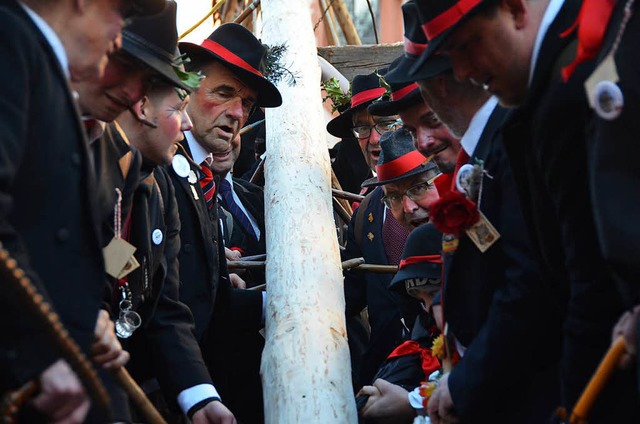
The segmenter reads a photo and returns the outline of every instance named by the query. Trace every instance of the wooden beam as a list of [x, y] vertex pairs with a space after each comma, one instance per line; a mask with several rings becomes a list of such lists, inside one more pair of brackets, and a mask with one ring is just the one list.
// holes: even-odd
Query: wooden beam
[[404, 53], [403, 43], [395, 43], [391, 44], [351, 46], [339, 46], [318, 47], [318, 54], [328, 61], [350, 81], [358, 74], [368, 74], [377, 69], [383, 68], [387, 66], [395, 59]]

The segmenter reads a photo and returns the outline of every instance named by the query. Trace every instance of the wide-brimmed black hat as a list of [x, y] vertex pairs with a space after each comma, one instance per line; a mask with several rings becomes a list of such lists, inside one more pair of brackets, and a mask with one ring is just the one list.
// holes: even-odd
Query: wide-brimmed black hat
[[263, 60], [268, 48], [260, 42], [250, 31], [241, 25], [233, 23], [226, 23], [217, 28], [200, 45], [184, 42], [179, 44], [181, 51], [187, 53], [195, 63], [201, 65], [207, 61], [216, 60], [223, 63], [226, 67], [230, 69], [257, 92], [257, 105], [263, 107], [279, 107], [282, 103], [282, 98], [280, 92], [263, 74]]
[[[413, 106], [423, 102], [417, 83], [413, 82], [400, 84], [387, 81], [391, 89], [391, 98], [371, 103], [367, 108], [370, 114], [380, 116], [387, 116], [396, 115], [402, 110]], [[403, 58], [399, 57], [392, 62], [389, 68], [389, 72], [397, 66]]]
[[428, 45], [427, 39], [423, 31], [417, 4], [412, 0], [402, 5], [404, 28], [404, 54], [390, 67], [385, 79], [389, 84], [405, 84], [432, 77], [451, 69], [450, 61], [445, 57], [441, 55], [434, 56], [422, 70], [416, 78], [412, 73], [411, 70], [423, 52], [427, 49]]
[[165, 8], [166, 2], [165, 0], [130, 0], [130, 9], [127, 14], [126, 18], [130, 18], [138, 16], [149, 16], [157, 14], [161, 12]]
[[383, 133], [379, 142], [381, 150], [376, 168], [377, 179], [365, 181], [362, 185], [363, 187], [384, 185], [390, 183], [415, 175], [425, 172], [430, 172], [433, 174], [430, 179], [432, 182], [440, 173], [436, 164], [429, 158], [424, 157], [414, 146], [411, 133], [402, 127], [400, 129]]
[[421, 68], [428, 65], [429, 59], [435, 56], [442, 44], [451, 34], [456, 29], [467, 20], [476, 14], [489, 1], [485, 0], [441, 0], [437, 1], [429, 0], [415, 0], [423, 31], [427, 38], [428, 42], [428, 46], [411, 69], [410, 76], [417, 79], [422, 79], [428, 77], [418, 78], [422, 72]]
[[161, 13], [151, 16], [134, 18], [122, 31], [122, 49], [153, 69], [171, 84], [190, 92], [191, 88], [183, 82], [176, 72], [176, 67], [178, 66], [176, 52], [178, 37], [176, 25], [176, 3], [172, 1], [166, 1], [166, 6]]
[[354, 137], [352, 130], [353, 124], [352, 119], [354, 111], [364, 109], [375, 100], [378, 99], [385, 94], [386, 90], [381, 84], [379, 76], [386, 74], [386, 68], [367, 75], [356, 75], [352, 82], [352, 94], [349, 108], [336, 117], [329, 121], [326, 127], [328, 132], [334, 136], [340, 138], [350, 138]]
[[434, 278], [442, 278], [442, 261], [441, 257], [442, 239], [442, 233], [439, 232], [432, 223], [427, 223], [418, 227], [410, 233], [405, 244], [398, 269], [398, 271], [390, 283], [389, 288], [403, 293], [406, 289], [404, 282], [409, 279]]

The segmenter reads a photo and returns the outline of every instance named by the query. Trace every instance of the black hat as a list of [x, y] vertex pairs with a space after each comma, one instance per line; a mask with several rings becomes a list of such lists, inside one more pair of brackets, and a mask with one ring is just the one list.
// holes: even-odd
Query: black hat
[[[388, 116], [395, 115], [404, 109], [414, 106], [423, 102], [417, 83], [395, 83], [387, 81], [391, 89], [391, 99], [372, 103], [368, 107], [369, 114], [380, 116]], [[389, 68], [390, 72], [404, 57], [399, 57], [392, 62]], [[385, 75], [385, 80], [387, 79]]]
[[165, 0], [132, 0], [130, 2], [131, 8], [129, 12], [126, 17], [131, 18], [137, 16], [149, 16], [157, 14], [164, 10], [166, 4]]
[[166, 6], [162, 12], [153, 16], [134, 18], [122, 31], [122, 49], [150, 67], [171, 84], [190, 92], [191, 88], [183, 82], [176, 72], [177, 63], [176, 50], [178, 38], [176, 26], [176, 3], [172, 1], [166, 1]]
[[363, 187], [384, 185], [390, 183], [418, 174], [429, 171], [433, 174], [430, 180], [434, 180], [440, 173], [437, 167], [430, 157], [426, 158], [414, 147], [413, 140], [410, 132], [403, 128], [383, 133], [379, 142], [381, 150], [376, 168], [377, 179], [373, 181], [369, 180], [362, 184]]
[[410, 76], [419, 80], [427, 77], [418, 77], [424, 72], [421, 68], [428, 66], [428, 60], [436, 55], [437, 51], [454, 30], [476, 13], [489, 1], [485, 0], [415, 0], [420, 18], [422, 28], [429, 42], [427, 47], [418, 60], [411, 69]]
[[442, 239], [442, 233], [439, 232], [432, 223], [427, 223], [418, 227], [410, 233], [405, 244], [401, 258], [398, 271], [390, 283], [389, 288], [403, 292], [406, 288], [404, 282], [409, 279], [434, 278], [442, 278], [442, 261], [441, 257]]
[[282, 103], [282, 97], [275, 85], [265, 78], [261, 70], [263, 60], [268, 48], [260, 42], [250, 31], [241, 25], [233, 23], [226, 23], [217, 28], [200, 45], [184, 42], [179, 44], [181, 51], [186, 52], [195, 62], [218, 60], [249, 84], [257, 93], [257, 105], [263, 107], [279, 107]]
[[422, 27], [419, 13], [419, 9], [415, 1], [411, 0], [402, 5], [404, 25], [404, 54], [397, 63], [390, 67], [385, 79], [389, 84], [400, 84], [413, 82], [435, 76], [451, 69], [450, 61], [445, 57], [441, 55], [437, 55], [432, 58], [416, 78], [410, 71], [421, 55], [428, 47], [428, 42]]
[[352, 119], [354, 111], [364, 109], [375, 100], [379, 98], [385, 94], [386, 90], [381, 84], [379, 75], [383, 75], [386, 71], [386, 69], [366, 75], [356, 75], [352, 82], [352, 93], [350, 106], [337, 117], [329, 121], [326, 128], [329, 133], [339, 138], [351, 138], [354, 136], [352, 130], [353, 124]]

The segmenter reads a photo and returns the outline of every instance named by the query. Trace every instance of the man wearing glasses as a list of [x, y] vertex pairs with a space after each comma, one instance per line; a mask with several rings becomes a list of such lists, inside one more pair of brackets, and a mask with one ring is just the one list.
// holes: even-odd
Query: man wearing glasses
[[[349, 225], [345, 254], [345, 258], [363, 257], [370, 264], [398, 264], [409, 232], [419, 225], [429, 220], [429, 207], [439, 198], [432, 181], [440, 174], [436, 165], [415, 149], [411, 134], [403, 129], [384, 133], [379, 141], [380, 152], [376, 168], [377, 179], [369, 181], [363, 185], [375, 188], [361, 203]], [[416, 305], [406, 307], [399, 296], [387, 289], [393, 275], [353, 271], [345, 273], [345, 293], [348, 318], [355, 316], [367, 306], [371, 330], [369, 342], [362, 357], [358, 357], [352, 348], [352, 360], [356, 385], [369, 384], [381, 364], [392, 350], [403, 341], [408, 331], [402, 320], [413, 322], [418, 312]]]

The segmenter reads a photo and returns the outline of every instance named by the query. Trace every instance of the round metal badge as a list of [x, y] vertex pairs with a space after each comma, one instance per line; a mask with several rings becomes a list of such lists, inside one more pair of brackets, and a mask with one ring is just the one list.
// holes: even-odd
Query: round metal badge
[[601, 81], [594, 87], [594, 99], [593, 103], [597, 114], [600, 118], [610, 121], [616, 119], [621, 114], [624, 104], [624, 99], [623, 94], [618, 85], [611, 81]]
[[172, 167], [178, 176], [185, 178], [189, 176], [190, 166], [188, 161], [183, 155], [177, 154], [173, 158], [172, 163]]

